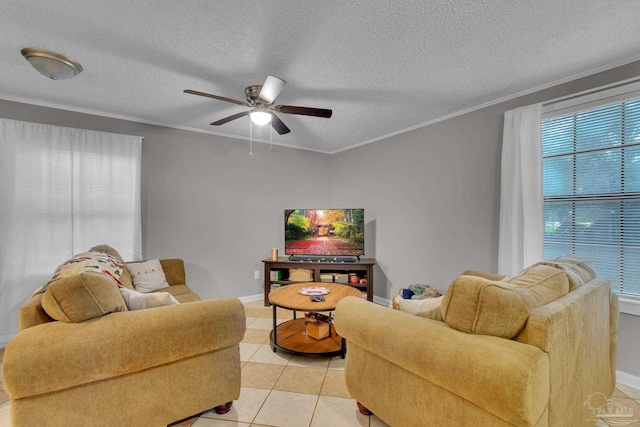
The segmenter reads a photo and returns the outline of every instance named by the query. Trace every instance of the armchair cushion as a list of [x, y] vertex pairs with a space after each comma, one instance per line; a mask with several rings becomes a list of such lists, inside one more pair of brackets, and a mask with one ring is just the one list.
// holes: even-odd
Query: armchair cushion
[[99, 273], [85, 271], [75, 275], [61, 278], [51, 283], [42, 296], [41, 304], [47, 315], [56, 320], [73, 323], [80, 322], [102, 316], [109, 313], [127, 311], [127, 307], [114, 281], [107, 276]]
[[552, 266], [561, 269], [566, 273], [569, 283], [569, 290], [572, 291], [583, 285], [585, 283], [595, 278], [597, 274], [591, 263], [588, 260], [572, 256], [565, 256], [554, 259], [541, 262], [542, 264]]
[[513, 339], [521, 332], [525, 325], [530, 312], [537, 307], [548, 303], [566, 294], [569, 288], [568, 280], [564, 271], [547, 265], [536, 264], [512, 278], [506, 278], [501, 281], [490, 280], [483, 277], [462, 275], [456, 278], [445, 295], [442, 304], [442, 312], [444, 320], [451, 327], [466, 332]]

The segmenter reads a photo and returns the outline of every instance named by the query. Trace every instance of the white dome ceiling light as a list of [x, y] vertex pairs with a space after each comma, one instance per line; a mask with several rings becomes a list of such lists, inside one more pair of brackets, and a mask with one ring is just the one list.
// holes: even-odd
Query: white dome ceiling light
[[83, 69], [80, 64], [64, 55], [42, 49], [32, 48], [25, 48], [21, 50], [22, 54], [37, 71], [43, 75], [53, 80], [63, 80], [71, 78], [80, 73]]

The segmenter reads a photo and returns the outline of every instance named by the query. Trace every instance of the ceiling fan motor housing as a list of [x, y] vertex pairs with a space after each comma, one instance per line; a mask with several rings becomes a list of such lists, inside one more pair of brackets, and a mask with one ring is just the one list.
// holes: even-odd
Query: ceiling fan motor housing
[[266, 104], [264, 101], [259, 98], [259, 95], [261, 91], [262, 87], [262, 85], [252, 85], [254, 86], [250, 86], [246, 87], [245, 92], [247, 101], [253, 106], [253, 105], [260, 104]]

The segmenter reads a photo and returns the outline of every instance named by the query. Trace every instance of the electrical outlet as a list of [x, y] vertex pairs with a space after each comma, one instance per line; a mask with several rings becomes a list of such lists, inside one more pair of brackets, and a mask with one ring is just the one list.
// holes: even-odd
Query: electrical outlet
[[260, 275], [259, 271], [255, 270], [257, 271], [254, 271], [254, 279], [256, 279], [256, 280], [260, 279]]

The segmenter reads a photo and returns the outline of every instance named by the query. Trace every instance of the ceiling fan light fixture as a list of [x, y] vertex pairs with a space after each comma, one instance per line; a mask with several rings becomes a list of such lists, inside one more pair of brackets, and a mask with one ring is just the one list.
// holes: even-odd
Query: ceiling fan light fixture
[[275, 99], [282, 90], [286, 82], [280, 78], [269, 75], [262, 86], [259, 93], [259, 98], [265, 102], [269, 104], [273, 103]]
[[250, 116], [250, 133], [252, 128], [251, 123], [261, 126], [271, 123], [273, 129], [280, 135], [288, 134], [291, 131], [279, 117], [275, 112], [280, 112], [284, 114], [290, 114], [329, 118], [332, 116], [332, 110], [328, 109], [315, 108], [286, 105], [280, 105], [272, 106], [273, 102], [287, 82], [274, 76], [268, 76], [264, 85], [256, 85], [245, 87], [246, 102], [217, 95], [196, 91], [189, 89], [184, 90], [185, 93], [211, 98], [244, 106], [252, 108], [252, 110], [240, 112], [211, 123], [212, 126], [219, 126], [248, 115]]
[[83, 69], [80, 64], [64, 55], [42, 49], [32, 48], [25, 48], [20, 51], [27, 61], [41, 74], [53, 80], [63, 80], [71, 78], [80, 73]]
[[250, 118], [253, 123], [257, 125], [262, 126], [267, 124], [271, 122], [272, 117], [271, 113], [264, 111], [254, 111], [250, 113]]

